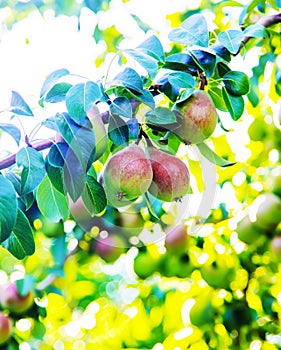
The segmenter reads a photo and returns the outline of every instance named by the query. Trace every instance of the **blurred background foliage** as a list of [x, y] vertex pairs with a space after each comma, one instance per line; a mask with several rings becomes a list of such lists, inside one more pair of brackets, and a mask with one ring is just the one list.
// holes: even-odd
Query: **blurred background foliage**
[[[255, 205], [255, 200], [262, 194], [281, 194], [281, 130], [280, 126], [281, 64], [280, 23], [269, 29], [267, 38], [262, 41], [251, 40], [247, 48], [247, 53], [242, 51], [231, 63], [233, 69], [245, 70], [251, 81], [251, 90], [247, 96], [245, 112], [240, 120], [235, 123], [221, 111], [220, 118], [227, 133], [215, 133], [210, 142], [217, 154], [237, 164], [224, 168], [216, 167], [216, 199], [207, 220], [197, 227], [196, 217], [182, 222], [188, 238], [173, 250], [164, 240], [139, 248], [127, 248], [126, 240], [134, 241], [138, 234], [133, 229], [140, 227], [139, 220], [145, 221], [145, 228], [152, 233], [160, 228], [142, 214], [126, 225], [126, 220], [117, 222], [113, 212], [108, 213], [113, 229], [111, 233], [109, 224], [105, 229], [113, 236], [115, 227], [124, 228], [118, 234], [119, 241], [118, 250], [109, 254], [98, 250], [95, 239], [103, 228], [95, 225], [86, 233], [72, 220], [57, 224], [51, 224], [31, 210], [29, 217], [34, 229], [37, 249], [35, 254], [20, 262], [5, 250], [0, 248], [0, 283], [22, 279], [27, 290], [34, 290], [36, 296], [34, 304], [27, 312], [17, 315], [10, 313], [14, 323], [12, 339], [2, 348], [13, 349], [102, 349], [133, 349], [174, 350], [235, 349], [272, 350], [281, 348], [281, 230], [280, 223], [263, 229], [245, 221], [246, 230], [238, 227]], [[80, 30], [80, 17], [84, 10], [94, 12], [96, 20], [92, 35], [94, 41], [103, 44], [103, 48], [92, 64], [104, 70], [110, 53], [119, 53], [119, 63], [127, 63], [119, 48], [128, 43], [128, 27], [125, 31], [115, 16], [118, 11], [126, 11], [126, 15], [142, 32], [142, 36], [149, 32], [157, 33], [171, 53], [180, 52], [179, 45], [167, 43], [166, 32], [158, 32], [140, 11], [133, 11], [135, 1], [8, 1], [0, 1], [2, 25], [9, 32], [15, 24], [38, 11], [44, 17], [50, 10], [53, 16], [77, 16], [77, 30]], [[165, 21], [169, 29], [178, 27], [189, 15], [203, 12], [219, 31], [236, 28], [240, 25], [256, 22], [260, 17], [280, 12], [281, 0], [255, 1], [202, 1], [190, 5], [187, 1], [178, 6], [166, 0]], [[190, 172], [196, 177], [198, 190], [204, 191], [204, 182], [197, 159], [189, 159]], [[168, 226], [173, 225], [173, 214], [162, 208], [162, 222]], [[161, 6], [161, 1], [155, 1], [156, 8]]]

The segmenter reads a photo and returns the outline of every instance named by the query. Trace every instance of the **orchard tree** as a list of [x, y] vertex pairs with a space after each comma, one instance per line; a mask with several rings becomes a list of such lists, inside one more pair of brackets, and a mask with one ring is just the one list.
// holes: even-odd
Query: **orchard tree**
[[[281, 199], [280, 160], [281, 141], [280, 111], [281, 79], [280, 54], [281, 50], [280, 31], [281, 16], [279, 1], [252, 1], [246, 4], [238, 2], [201, 2], [201, 6], [168, 16], [172, 25], [167, 37], [169, 49], [161, 43], [162, 33], [151, 33], [148, 26], [134, 14], [130, 15], [145, 32], [143, 40], [135, 47], [117, 49], [123, 35], [117, 31], [102, 31], [97, 24], [94, 34], [96, 41], [104, 39], [108, 51], [96, 61], [97, 66], [113, 50], [118, 61], [118, 72], [110, 73], [110, 65], [99, 80], [91, 80], [63, 67], [49, 73], [38, 92], [38, 103], [42, 111], [56, 110], [39, 122], [39, 127], [45, 130], [46, 139], [35, 140], [34, 133], [25, 134], [13, 121], [37, 118], [22, 91], [12, 91], [10, 105], [1, 112], [10, 122], [0, 124], [2, 134], [9, 134], [18, 145], [18, 151], [0, 159], [0, 239], [1, 245], [0, 280], [0, 343], [12, 350], [23, 344], [30, 348], [133, 349], [278, 349], [281, 345], [280, 331], [281, 313], [280, 246]], [[88, 1], [66, 3], [8, 2], [0, 6], [13, 5], [10, 25], [17, 21], [22, 10], [26, 14], [36, 6], [43, 13], [49, 7], [57, 14], [78, 15], [86, 7], [95, 12], [110, 11], [110, 2]], [[232, 7], [238, 8], [239, 18], [227, 19]]]

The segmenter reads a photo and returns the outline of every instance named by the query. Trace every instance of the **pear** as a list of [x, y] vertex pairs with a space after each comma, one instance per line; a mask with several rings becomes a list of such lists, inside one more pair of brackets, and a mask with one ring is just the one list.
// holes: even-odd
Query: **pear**
[[253, 202], [250, 207], [249, 215], [253, 223], [258, 227], [264, 230], [269, 231], [275, 230], [275, 229], [281, 220], [281, 200], [278, 196], [273, 193], [269, 192], [264, 193], [259, 195]]
[[180, 224], [179, 225], [171, 227], [166, 230], [165, 245], [167, 251], [174, 253], [181, 253], [185, 252], [186, 246], [188, 241], [188, 237], [186, 225]]
[[[13, 326], [12, 321], [9, 316], [3, 313], [5, 312], [0, 311], [0, 346], [7, 342], [10, 338], [12, 336], [12, 332]], [[7, 348], [6, 347], [2, 347], [5, 348]], [[8, 349], [8, 344], [7, 346]]]
[[151, 163], [140, 146], [135, 144], [132, 144], [111, 156], [105, 166], [102, 179], [103, 179], [103, 183], [109, 204], [115, 207], [120, 207], [130, 205], [132, 201], [136, 200], [136, 199], [147, 191], [152, 181], [153, 175]]
[[97, 106], [93, 106], [87, 113], [87, 115], [92, 125], [95, 137], [96, 144], [94, 157], [94, 161], [95, 161], [101, 157], [104, 153], [107, 147], [108, 143], [108, 137], [106, 129]]
[[148, 151], [153, 171], [153, 180], [149, 188], [149, 192], [154, 196], [159, 199], [163, 201], [170, 202], [180, 200], [183, 196], [187, 194], [190, 186], [190, 176], [189, 171], [185, 163], [175, 156], [168, 154], [153, 147], [150, 147]]
[[197, 144], [202, 142], [206, 139], [211, 136], [215, 129], [218, 121], [218, 115], [214, 104], [211, 98], [208, 93], [202, 90], [198, 90], [193, 93], [188, 99], [182, 102], [175, 105], [174, 111], [177, 116], [177, 123], [180, 125], [175, 129], [173, 130], [175, 134], [179, 136], [185, 142], [188, 144]]

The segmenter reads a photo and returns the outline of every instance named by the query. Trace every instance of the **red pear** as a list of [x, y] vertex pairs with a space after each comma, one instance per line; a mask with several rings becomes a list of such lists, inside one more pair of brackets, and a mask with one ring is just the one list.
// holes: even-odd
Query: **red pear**
[[140, 146], [132, 144], [111, 156], [104, 169], [103, 178], [104, 187], [107, 195], [108, 202], [115, 207], [121, 207], [129, 204], [147, 191], [151, 183], [153, 175], [151, 163]]
[[21, 314], [27, 311], [34, 303], [34, 295], [33, 291], [29, 291], [25, 296], [20, 295], [18, 291], [15, 283], [11, 282], [9, 282], [1, 288], [0, 297], [0, 301], [3, 308], [7, 309], [12, 312], [17, 314]]
[[166, 231], [165, 244], [166, 249], [170, 252], [175, 253], [181, 253], [185, 252], [186, 246], [188, 241], [188, 237], [186, 225], [180, 224], [178, 225], [173, 227], [169, 227]]
[[214, 104], [211, 98], [207, 92], [200, 90], [193, 93], [188, 99], [176, 105], [174, 109], [177, 115], [177, 120], [179, 127], [174, 130], [174, 133], [184, 140], [187, 144], [197, 144], [202, 142], [206, 139], [211, 136], [215, 129], [218, 121], [218, 115]]
[[158, 199], [168, 202], [179, 200], [185, 195], [187, 194], [190, 186], [190, 176], [189, 171], [185, 163], [175, 156], [166, 153], [155, 148], [151, 147], [149, 150], [149, 154], [152, 167], [153, 171], [153, 180], [149, 188], [149, 192]]
[[0, 346], [8, 341], [12, 334], [12, 322], [10, 318], [2, 312], [0, 312]]

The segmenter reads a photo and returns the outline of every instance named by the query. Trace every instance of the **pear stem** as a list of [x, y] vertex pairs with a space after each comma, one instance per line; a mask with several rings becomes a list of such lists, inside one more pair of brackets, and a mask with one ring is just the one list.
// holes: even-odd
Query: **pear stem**
[[139, 138], [137, 142], [138, 143], [141, 139], [143, 137], [145, 139], [147, 146], [151, 147], [155, 147], [154, 146], [146, 132], [142, 129], [144, 128], [140, 128]]
[[200, 73], [200, 84], [199, 89], [204, 91], [205, 86], [209, 83], [208, 82], [206, 76], [202, 73]]

